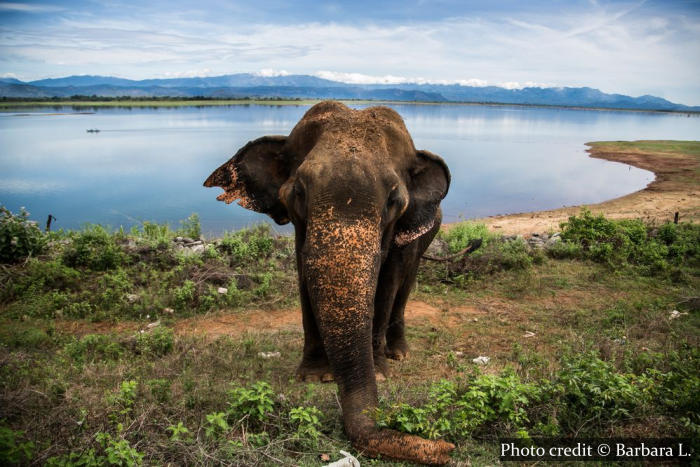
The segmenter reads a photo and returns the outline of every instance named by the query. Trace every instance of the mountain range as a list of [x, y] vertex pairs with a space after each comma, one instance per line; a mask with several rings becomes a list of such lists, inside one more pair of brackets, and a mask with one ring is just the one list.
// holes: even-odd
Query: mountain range
[[700, 111], [700, 106], [688, 106], [671, 102], [665, 99], [649, 95], [634, 97], [618, 94], [608, 94], [590, 87], [527, 87], [520, 89], [511, 89], [495, 86], [465, 86], [457, 84], [404, 83], [398, 84], [355, 84], [329, 80], [308, 75], [263, 76], [249, 73], [240, 73], [211, 77], [175, 78], [135, 80], [105, 76], [72, 76], [24, 82], [11, 78], [0, 78], [0, 97], [11, 98], [69, 98], [73, 96], [129, 97], [230, 98], [254, 97], [265, 98], [359, 99], [403, 101], [491, 103], [529, 105], [540, 105], [668, 111]]

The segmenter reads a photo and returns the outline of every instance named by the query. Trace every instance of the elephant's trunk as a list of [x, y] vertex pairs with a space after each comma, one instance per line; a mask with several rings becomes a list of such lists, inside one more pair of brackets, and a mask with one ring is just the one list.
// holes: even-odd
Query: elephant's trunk
[[377, 406], [378, 402], [372, 344], [373, 303], [380, 264], [380, 235], [378, 223], [365, 216], [351, 221], [338, 221], [331, 210], [309, 222], [301, 261], [311, 301], [332, 371], [339, 388], [345, 430], [354, 447], [370, 456], [381, 456], [429, 464], [443, 464], [449, 461], [448, 453], [454, 446], [443, 441], [431, 441], [415, 436], [390, 430], [377, 430], [370, 414]]

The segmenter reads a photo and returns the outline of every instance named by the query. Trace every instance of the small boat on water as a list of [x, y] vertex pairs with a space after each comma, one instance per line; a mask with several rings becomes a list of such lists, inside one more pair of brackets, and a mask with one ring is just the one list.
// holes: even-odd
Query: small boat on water
[[98, 133], [101, 131], [98, 129], [87, 129], [86, 131], [89, 133]]

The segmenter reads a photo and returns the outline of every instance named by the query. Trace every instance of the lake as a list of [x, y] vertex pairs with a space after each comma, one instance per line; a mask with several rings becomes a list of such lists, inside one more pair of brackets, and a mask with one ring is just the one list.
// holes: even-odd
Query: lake
[[[22, 205], [43, 225], [49, 212], [57, 218], [55, 228], [75, 229], [87, 222], [127, 228], [142, 221], [168, 222], [174, 227], [193, 212], [199, 213], [204, 233], [212, 235], [269, 220], [266, 216], [214, 200], [221, 190], [201, 187], [205, 177], [248, 141], [266, 134], [287, 134], [309, 107], [292, 105], [238, 105], [221, 107], [133, 108], [39, 108], [7, 110], [0, 114], [0, 203], [16, 213]], [[452, 173], [452, 186], [442, 205], [446, 222], [492, 215], [555, 208], [568, 205], [599, 202], [639, 190], [654, 179], [652, 173], [621, 164], [588, 158], [584, 142], [602, 140], [668, 139], [700, 139], [700, 116], [679, 114], [500, 106], [391, 104], [403, 117], [418, 149], [428, 149], [444, 157]], [[99, 133], [88, 133], [86, 129], [100, 129]]]

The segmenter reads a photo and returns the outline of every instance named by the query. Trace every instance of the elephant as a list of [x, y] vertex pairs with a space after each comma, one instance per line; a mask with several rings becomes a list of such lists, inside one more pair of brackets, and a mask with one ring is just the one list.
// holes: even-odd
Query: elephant
[[370, 415], [378, 403], [377, 381], [389, 375], [387, 358], [401, 360], [409, 354], [404, 327], [404, 311], [409, 293], [414, 285], [421, 256], [439, 230], [442, 216], [439, 204], [449, 189], [450, 173], [442, 158], [426, 150], [416, 150], [402, 118], [392, 109], [382, 106], [354, 110], [336, 101], [323, 101], [310, 108], [287, 136], [264, 136], [248, 143], [206, 179], [204, 186], [225, 189], [216, 199], [229, 203], [236, 201], [245, 208], [268, 215], [278, 224], [293, 223], [304, 339], [303, 356], [296, 375], [303, 381], [337, 381], [345, 433], [357, 449], [372, 457], [379, 456], [428, 464], [447, 464], [453, 445], [442, 440], [427, 440], [417, 436], [386, 429], [379, 431]]

